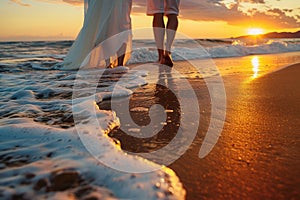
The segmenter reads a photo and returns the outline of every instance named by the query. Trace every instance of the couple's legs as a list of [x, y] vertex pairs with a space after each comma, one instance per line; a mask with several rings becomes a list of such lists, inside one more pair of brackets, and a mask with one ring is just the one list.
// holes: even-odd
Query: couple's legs
[[[168, 18], [167, 27], [165, 27], [164, 19], [164, 14], [162, 13], [156, 13], [158, 14], [154, 14], [153, 21], [154, 35], [158, 51], [159, 58], [159, 62], [163, 64], [166, 64], [170, 66], [173, 65], [170, 55], [171, 53], [171, 47], [173, 43], [176, 33], [178, 26], [178, 19], [176, 14], [171, 14], [167, 15]], [[166, 46], [166, 48], [164, 48], [164, 42], [165, 34], [167, 35]]]

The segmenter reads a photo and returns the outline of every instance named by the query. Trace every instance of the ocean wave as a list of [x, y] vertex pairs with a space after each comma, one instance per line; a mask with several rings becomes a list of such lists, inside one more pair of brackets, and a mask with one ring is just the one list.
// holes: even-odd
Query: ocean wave
[[[193, 40], [189, 39], [182, 39], [174, 41], [174, 44], [172, 56], [175, 61], [209, 58], [242, 57], [241, 56], [265, 54], [271, 54], [291, 52], [295, 52], [300, 51], [300, 39], [272, 39], [253, 42], [243, 40], [227, 39], [197, 39]], [[64, 58], [69, 49], [72, 44], [72, 41], [58, 41], [56, 42], [0, 42], [0, 62], [5, 63], [23, 63], [27, 61], [32, 62], [32, 59], [37, 59], [42, 60], [45, 62], [50, 61], [61, 62]], [[133, 40], [133, 50], [131, 53], [131, 57], [128, 64], [155, 62], [157, 59], [157, 53], [155, 43], [153, 40]]]
[[[176, 44], [173, 49], [172, 56], [175, 61], [188, 60], [200, 59], [207, 58], [215, 58], [238, 57], [251, 55], [270, 54], [282, 53], [291, 52], [295, 52], [300, 51], [300, 42], [288, 42], [280, 41], [270, 40], [265, 43], [254, 45], [248, 45], [242, 42], [230, 44], [226, 41], [222, 42], [222, 41], [213, 42], [215, 45], [210, 45], [206, 44], [205, 46], [200, 45], [196, 45], [193, 42], [193, 47], [176, 47]], [[140, 63], [155, 62], [157, 59], [157, 51], [153, 48], [144, 47], [142, 48], [137, 48], [133, 50], [131, 57], [128, 64]]]

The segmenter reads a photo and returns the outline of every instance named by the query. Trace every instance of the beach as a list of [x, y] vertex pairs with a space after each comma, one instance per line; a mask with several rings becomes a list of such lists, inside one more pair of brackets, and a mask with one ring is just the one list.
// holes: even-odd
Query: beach
[[[1, 69], [0, 134], [1, 161], [0, 170], [0, 197], [4, 199], [17, 198], [45, 198], [82, 199], [86, 198], [125, 199], [299, 199], [299, 193], [299, 113], [299, 70], [300, 57], [298, 51], [252, 55], [253, 47], [244, 46], [245, 50], [251, 50], [248, 55], [231, 54], [227, 57], [215, 52], [228, 49], [217, 42], [216, 48], [209, 49], [217, 58], [212, 59], [202, 58], [204, 54], [196, 54], [199, 49], [178, 48], [175, 57], [175, 65], [172, 69], [152, 63], [155, 56], [153, 48], [144, 56], [145, 48], [136, 50], [130, 65], [110, 70], [97, 69], [74, 71], [62, 71], [55, 67], [63, 58], [72, 42], [31, 42], [1, 43], [2, 47], [0, 62]], [[205, 138], [211, 122], [216, 119], [222, 122], [222, 111], [225, 117], [224, 124], [214, 146], [207, 156], [200, 158], [199, 151]], [[148, 154], [168, 146], [173, 141], [171, 150], [157, 156]], [[214, 103], [215, 97], [226, 99], [226, 108]], [[159, 104], [164, 108], [163, 112], [150, 108], [155, 104]], [[220, 84], [224, 86], [225, 94], [213, 89]], [[186, 51], [196, 53], [186, 54], [193, 58], [185, 60], [183, 55]], [[238, 52], [235, 46], [230, 46], [232, 54]], [[143, 129], [150, 124], [154, 125], [154, 129]], [[217, 106], [217, 116], [213, 112], [213, 106]], [[150, 133], [152, 137], [141, 137], [145, 133]], [[270, 52], [274, 51], [273, 46], [269, 46]], [[262, 45], [254, 50], [266, 47]], [[127, 121], [130, 117], [134, 122]]]

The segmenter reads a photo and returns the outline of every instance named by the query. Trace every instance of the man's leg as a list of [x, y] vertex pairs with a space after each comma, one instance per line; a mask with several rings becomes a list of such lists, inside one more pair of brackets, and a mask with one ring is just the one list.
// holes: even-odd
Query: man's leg
[[158, 51], [159, 59], [159, 63], [163, 63], [164, 55], [164, 46], [165, 30], [165, 26], [163, 18], [164, 18], [164, 14], [162, 13], [156, 13], [158, 14], [154, 14], [153, 21], [153, 30], [156, 43], [156, 44]]
[[170, 14], [166, 17], [168, 17], [167, 29], [166, 33], [167, 32], [166, 50], [166, 54], [170, 55], [171, 53], [171, 49], [173, 42], [175, 38], [176, 33], [178, 26], [178, 19], [176, 14]]
[[168, 15], [167, 31], [166, 29], [167, 35], [166, 50], [164, 56], [164, 64], [169, 66], [172, 67], [173, 67], [173, 62], [171, 56], [171, 49], [173, 42], [175, 38], [176, 33], [178, 26], [178, 19], [176, 14], [170, 14], [171, 15]]

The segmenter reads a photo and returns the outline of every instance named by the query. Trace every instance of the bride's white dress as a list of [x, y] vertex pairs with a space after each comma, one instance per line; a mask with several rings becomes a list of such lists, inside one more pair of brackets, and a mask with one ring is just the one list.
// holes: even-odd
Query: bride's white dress
[[132, 0], [85, 0], [85, 15], [83, 27], [69, 51], [64, 61], [61, 69], [66, 70], [75, 70], [81, 68], [105, 67], [106, 65], [105, 60], [110, 58], [113, 60], [117, 58], [117, 52], [123, 44], [126, 44], [125, 59], [125, 64], [130, 55], [132, 38], [131, 27], [131, 20], [130, 15]]

